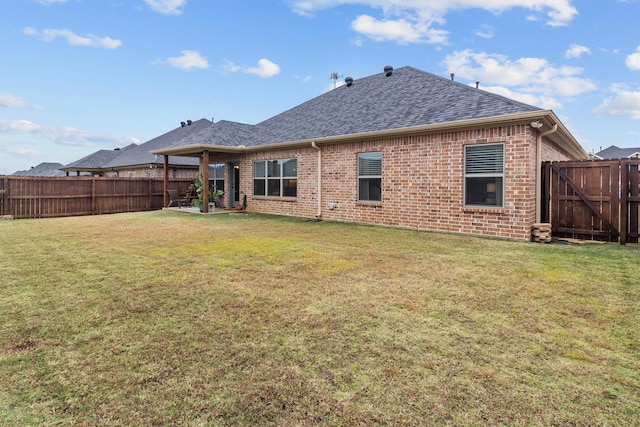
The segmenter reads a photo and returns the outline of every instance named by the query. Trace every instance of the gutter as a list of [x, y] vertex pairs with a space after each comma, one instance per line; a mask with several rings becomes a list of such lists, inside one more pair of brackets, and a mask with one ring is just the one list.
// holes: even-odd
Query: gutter
[[316, 219], [320, 219], [322, 211], [322, 155], [320, 147], [318, 147], [315, 141], [311, 141], [311, 147], [317, 150], [317, 208]]
[[552, 128], [546, 131], [542, 132], [538, 132], [536, 139], [536, 186], [535, 184], [536, 192], [536, 217], [535, 222], [540, 224], [541, 218], [541, 170], [542, 156], [541, 152], [542, 148], [542, 140], [544, 136], [554, 133], [558, 130], [558, 124], [553, 124]]

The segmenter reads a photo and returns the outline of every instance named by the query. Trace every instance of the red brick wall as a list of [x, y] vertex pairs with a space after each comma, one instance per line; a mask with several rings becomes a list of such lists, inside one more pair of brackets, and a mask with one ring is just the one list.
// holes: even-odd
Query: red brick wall
[[[118, 176], [125, 178], [131, 177], [132, 178], [153, 178], [164, 179], [164, 166], [155, 167], [157, 166], [150, 167], [148, 166], [135, 169], [123, 169], [118, 171]], [[197, 173], [197, 169], [185, 169], [169, 167], [169, 178], [176, 179], [195, 179]]]
[[[359, 140], [335, 145], [322, 146], [322, 192], [321, 219], [373, 224], [385, 226], [522, 239], [530, 239], [530, 227], [535, 221], [536, 137], [527, 122], [517, 125], [384, 139]], [[309, 146], [303, 148], [244, 154], [240, 160], [241, 191], [247, 195], [248, 211], [313, 218], [317, 212], [317, 151]], [[503, 142], [505, 146], [504, 208], [473, 208], [464, 206], [463, 179], [464, 145]], [[297, 198], [253, 196], [253, 161], [272, 159], [297, 158], [298, 172]], [[382, 150], [383, 155], [382, 202], [359, 202], [357, 192], [357, 153]], [[567, 154], [546, 139], [542, 149], [544, 160], [569, 158]], [[239, 159], [212, 155], [211, 163], [225, 162]], [[331, 210], [328, 204], [333, 204], [337, 207]]]

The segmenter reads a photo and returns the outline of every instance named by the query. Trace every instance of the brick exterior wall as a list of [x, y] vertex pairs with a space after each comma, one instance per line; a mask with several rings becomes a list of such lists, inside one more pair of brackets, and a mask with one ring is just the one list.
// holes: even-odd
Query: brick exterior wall
[[[530, 240], [530, 227], [535, 221], [536, 132], [526, 123], [515, 125], [383, 139], [358, 140], [353, 142], [321, 146], [322, 158], [322, 192], [321, 219], [328, 220], [362, 223], [422, 230], [448, 232]], [[249, 211], [312, 218], [317, 214], [317, 150], [309, 146], [301, 148], [268, 151], [237, 156], [211, 154], [210, 163], [224, 163], [239, 160], [241, 199], [246, 193]], [[499, 208], [464, 207], [464, 147], [470, 144], [505, 143], [504, 207]], [[253, 162], [257, 160], [272, 160], [296, 157], [298, 170], [296, 198], [253, 196]], [[382, 202], [358, 202], [357, 153], [382, 151]], [[571, 157], [545, 137], [542, 149], [542, 160], [566, 160]], [[232, 172], [226, 168], [225, 185], [228, 192]], [[335, 209], [329, 209], [330, 204], [335, 205]]]
[[[154, 166], [152, 167], [147, 166], [145, 167], [118, 170], [116, 175], [122, 178], [151, 178], [164, 179], [164, 166]], [[169, 167], [169, 179], [195, 179], [198, 171], [197, 169], [186, 169], [171, 167]], [[104, 176], [108, 176], [106, 172]]]

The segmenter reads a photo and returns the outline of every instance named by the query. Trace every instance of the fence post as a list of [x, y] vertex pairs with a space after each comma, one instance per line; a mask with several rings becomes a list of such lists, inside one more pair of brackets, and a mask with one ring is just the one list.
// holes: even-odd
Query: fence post
[[622, 160], [619, 162], [620, 174], [619, 186], [620, 190], [620, 238], [620, 245], [626, 245], [629, 218], [628, 205], [629, 188], [628, 184], [627, 171], [628, 166], [626, 161]]
[[91, 214], [94, 215], [96, 214], [96, 187], [95, 176], [92, 175], [91, 180]]

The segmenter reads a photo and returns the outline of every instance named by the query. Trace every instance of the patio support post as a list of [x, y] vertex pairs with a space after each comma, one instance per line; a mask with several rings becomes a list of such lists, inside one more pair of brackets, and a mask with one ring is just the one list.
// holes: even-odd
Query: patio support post
[[163, 187], [164, 185], [163, 196], [163, 206], [165, 207], [167, 206], [169, 202], [168, 197], [168, 191], [167, 193], [169, 183], [168, 180], [168, 155], [164, 155], [163, 158], [164, 176], [164, 180]]
[[202, 193], [203, 201], [203, 213], [208, 213], [209, 203], [209, 152], [205, 150], [201, 159], [201, 167], [203, 191]]

